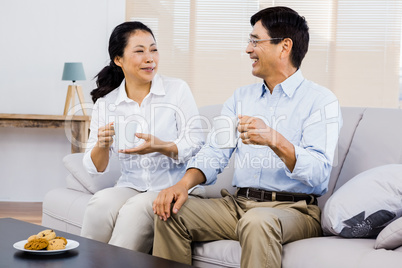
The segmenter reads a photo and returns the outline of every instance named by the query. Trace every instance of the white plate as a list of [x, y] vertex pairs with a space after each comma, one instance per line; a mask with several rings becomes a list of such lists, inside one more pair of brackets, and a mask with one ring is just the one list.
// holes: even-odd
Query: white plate
[[15, 243], [13, 246], [15, 249], [33, 254], [43, 255], [47, 255], [60, 254], [76, 248], [80, 245], [79, 244], [77, 241], [67, 239], [67, 244], [65, 249], [59, 250], [28, 250], [24, 248], [24, 246], [27, 242], [27, 240], [23, 240]]

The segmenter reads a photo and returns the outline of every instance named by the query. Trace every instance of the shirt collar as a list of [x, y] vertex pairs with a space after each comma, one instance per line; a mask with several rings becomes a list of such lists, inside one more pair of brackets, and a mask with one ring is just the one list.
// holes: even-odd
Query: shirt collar
[[[162, 96], [167, 94], [166, 93], [161, 77], [157, 74], [156, 74], [153, 79], [151, 85], [150, 94], [158, 95]], [[125, 88], [125, 80], [124, 78], [118, 89], [118, 94], [115, 103], [117, 105], [124, 101], [129, 102], [134, 101], [128, 98]]]
[[118, 89], [118, 92], [117, 97], [115, 101], [116, 106], [117, 105], [124, 101], [129, 102], [130, 100], [127, 95], [125, 89], [125, 80], [124, 78]]
[[[289, 97], [292, 97], [295, 91], [300, 85], [304, 80], [304, 78], [300, 69], [298, 69], [298, 70], [284, 81], [276, 86], [275, 88], [278, 87]], [[262, 87], [262, 91], [260, 97], [263, 97], [269, 90], [265, 83], [266, 82], [263, 82]]]
[[288, 97], [292, 97], [297, 88], [299, 87], [304, 80], [304, 78], [300, 69], [280, 84], [281, 87], [283, 91]]
[[150, 91], [151, 94], [163, 96], [164, 95], [166, 95], [166, 93], [162, 78], [157, 74], [153, 78]]

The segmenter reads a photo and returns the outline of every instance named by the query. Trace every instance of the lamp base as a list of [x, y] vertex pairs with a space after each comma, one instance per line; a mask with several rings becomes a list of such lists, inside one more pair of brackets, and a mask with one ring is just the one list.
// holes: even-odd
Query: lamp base
[[[81, 86], [77, 85], [73, 84], [75, 85], [69, 85], [68, 88], [65, 104], [64, 111], [63, 115], [68, 115], [70, 106], [71, 103], [72, 108], [74, 109], [75, 103], [75, 93], [77, 93], [78, 97], [81, 107], [84, 116], [88, 115], [87, 114], [86, 111], [83, 105], [84, 103], [84, 98]], [[73, 110], [73, 111], [74, 114], [74, 110]]]

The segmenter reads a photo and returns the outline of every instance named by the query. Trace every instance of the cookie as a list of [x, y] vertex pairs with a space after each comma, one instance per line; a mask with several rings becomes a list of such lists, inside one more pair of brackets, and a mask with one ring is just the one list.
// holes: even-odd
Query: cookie
[[33, 239], [29, 242], [28, 242], [24, 245], [24, 249], [31, 250], [41, 250], [47, 248], [49, 244], [49, 241], [43, 238], [35, 238], [37, 239]]
[[67, 239], [63, 237], [58, 236], [53, 239], [62, 239], [65, 243], [66, 246], [67, 244]]
[[47, 250], [60, 250], [65, 249], [66, 244], [64, 240], [62, 239], [54, 239], [47, 242], [49, 243], [47, 247]]
[[33, 235], [31, 236], [26, 240], [29, 242], [33, 240], [38, 238], [37, 235]]
[[54, 239], [56, 237], [56, 233], [52, 230], [48, 229], [49, 230], [45, 230], [38, 233], [37, 236], [39, 238], [43, 238], [49, 241], [50, 240]]

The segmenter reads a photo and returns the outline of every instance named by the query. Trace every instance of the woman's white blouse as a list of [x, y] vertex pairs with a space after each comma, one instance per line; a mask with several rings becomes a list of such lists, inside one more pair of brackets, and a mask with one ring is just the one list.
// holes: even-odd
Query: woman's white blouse
[[97, 141], [98, 129], [112, 122], [119, 122], [123, 120], [134, 121], [140, 126], [137, 132], [150, 134], [164, 141], [173, 141], [177, 146], [179, 159], [175, 160], [159, 153], [153, 153], [142, 155], [134, 155], [118, 153], [115, 141], [110, 150], [110, 157], [118, 157], [121, 164], [121, 176], [117, 181], [116, 186], [123, 187], [130, 187], [140, 191], [159, 191], [173, 185], [181, 179], [186, 170], [186, 162], [199, 151], [204, 142], [204, 134], [202, 130], [197, 107], [188, 85], [183, 80], [162, 76], [157, 74], [152, 81], [150, 92], [144, 99], [140, 106], [134, 101], [128, 98], [125, 89], [125, 79], [119, 87], [105, 96], [97, 100], [93, 108], [89, 139], [83, 161], [85, 167], [90, 174], [96, 175], [105, 173], [98, 172], [91, 158], [91, 152]]

